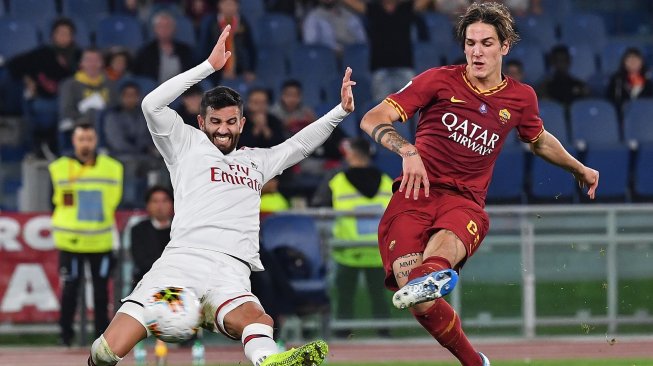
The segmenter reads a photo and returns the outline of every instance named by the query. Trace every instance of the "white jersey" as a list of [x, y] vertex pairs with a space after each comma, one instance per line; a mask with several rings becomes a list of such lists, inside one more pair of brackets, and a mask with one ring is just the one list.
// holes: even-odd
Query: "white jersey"
[[151, 135], [169, 170], [174, 192], [174, 203], [175, 215], [172, 223], [170, 247], [185, 247], [205, 249], [221, 252], [243, 260], [250, 264], [253, 270], [263, 270], [259, 257], [259, 224], [261, 187], [270, 179], [306, 157], [326, 140], [337, 125], [347, 114], [340, 105], [281, 144], [267, 149], [256, 148], [252, 149], [244, 148], [225, 155], [211, 142], [204, 132], [185, 124], [180, 116], [167, 106], [187, 89], [214, 72], [213, 67], [206, 61], [201, 64], [165, 82], [145, 97], [142, 106]]

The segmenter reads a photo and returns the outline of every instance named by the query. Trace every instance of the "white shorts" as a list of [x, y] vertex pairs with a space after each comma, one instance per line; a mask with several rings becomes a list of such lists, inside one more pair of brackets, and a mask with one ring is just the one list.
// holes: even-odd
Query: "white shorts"
[[251, 293], [250, 275], [251, 270], [248, 264], [226, 254], [204, 249], [180, 247], [168, 247], [136, 286], [130, 295], [121, 300], [122, 305], [118, 311], [127, 314], [139, 321], [145, 327], [143, 312], [143, 306], [157, 288], [172, 286], [182, 287], [190, 289], [196, 294], [202, 306], [203, 312], [202, 327], [214, 332], [219, 331], [231, 338], [238, 339], [225, 331], [224, 324], [224, 316], [229, 312], [244, 303], [252, 301], [260, 304], [258, 298]]

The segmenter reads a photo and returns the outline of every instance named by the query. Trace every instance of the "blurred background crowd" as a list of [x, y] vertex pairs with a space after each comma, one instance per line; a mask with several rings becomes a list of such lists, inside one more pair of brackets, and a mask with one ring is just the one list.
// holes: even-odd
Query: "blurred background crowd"
[[[357, 111], [344, 121], [329, 140], [308, 159], [284, 173], [272, 189], [298, 207], [321, 201], [312, 198], [328, 170], [347, 166], [343, 141], [363, 136], [357, 124], [364, 112], [428, 67], [465, 62], [461, 47], [453, 38], [453, 27], [460, 11], [470, 3], [466, 0], [373, 0], [0, 0], [0, 210], [21, 210], [19, 192], [24, 184], [26, 162], [49, 161], [71, 152], [70, 134], [74, 125], [86, 122], [94, 124], [99, 134], [99, 147], [125, 165], [125, 189], [120, 208], [143, 208], [143, 193], [154, 184], [169, 184], [166, 170], [150, 138], [140, 106], [140, 99], [160, 83], [202, 61], [211, 50], [222, 28], [230, 23], [234, 30], [227, 42], [234, 55], [222, 71], [188, 90], [172, 105], [186, 123], [195, 127], [202, 91], [222, 83], [244, 94], [247, 121], [239, 145], [264, 148], [280, 143], [338, 103], [340, 79], [345, 66], [353, 67]], [[533, 85], [540, 98], [540, 111], [546, 127], [585, 163], [602, 171], [599, 201], [632, 202], [653, 199], [653, 86], [648, 66], [653, 62], [653, 2], [641, 0], [605, 1], [504, 0], [515, 16], [522, 39], [505, 58], [504, 74]], [[490, 203], [519, 203], [557, 201], [580, 202], [584, 200], [565, 173], [532, 158], [514, 136], [506, 145], [496, 167], [497, 175], [509, 174], [512, 180], [495, 180], [489, 190]], [[401, 170], [401, 159], [383, 149], [372, 149], [371, 163], [394, 178]], [[416, 117], [398, 128], [409, 139], [415, 138]]]

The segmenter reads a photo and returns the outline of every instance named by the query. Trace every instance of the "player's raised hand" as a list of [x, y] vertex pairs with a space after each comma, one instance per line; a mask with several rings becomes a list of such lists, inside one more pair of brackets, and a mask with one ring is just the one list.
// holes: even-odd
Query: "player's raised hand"
[[580, 189], [588, 187], [587, 195], [588, 195], [590, 199], [594, 199], [598, 185], [599, 181], [599, 173], [598, 171], [588, 167], [584, 167], [581, 171], [576, 173], [572, 173], [574, 177], [578, 182]]
[[430, 185], [427, 173], [421, 158], [416, 149], [403, 154], [402, 153], [403, 161], [403, 169], [402, 180], [399, 189], [400, 193], [405, 191], [405, 198], [409, 198], [412, 192], [413, 194], [413, 199], [417, 200], [419, 196], [419, 192], [422, 185], [424, 186], [425, 197], [429, 197], [429, 193]]
[[226, 40], [230, 33], [231, 27], [229, 24], [223, 30], [217, 42], [207, 60], [208, 60], [215, 70], [220, 70], [225, 64], [231, 55], [231, 52], [225, 49], [225, 44]]
[[352, 88], [353, 85], [356, 85], [356, 82], [350, 79], [353, 70], [349, 67], [347, 67], [343, 79], [341, 90], [341, 105], [344, 110], [349, 113], [353, 112], [355, 108], [353, 95]]

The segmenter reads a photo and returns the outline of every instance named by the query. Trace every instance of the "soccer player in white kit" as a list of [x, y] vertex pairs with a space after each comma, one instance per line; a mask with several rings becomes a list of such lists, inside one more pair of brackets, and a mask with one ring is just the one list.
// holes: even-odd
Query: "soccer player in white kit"
[[259, 223], [261, 186], [272, 178], [309, 155], [324, 142], [341, 120], [354, 110], [351, 75], [352, 70], [347, 68], [342, 82], [341, 104], [281, 144], [268, 149], [235, 149], [244, 125], [243, 102], [237, 92], [225, 87], [217, 87], [204, 93], [198, 118], [199, 130], [185, 124], [179, 115], [167, 106], [187, 89], [223, 67], [232, 53], [224, 49], [230, 29], [226, 26], [207, 60], [195, 67], [165, 82], [144, 98], [142, 105], [151, 135], [169, 170], [174, 190], [175, 210], [170, 242], [160, 258], [123, 303], [107, 329], [92, 345], [88, 364], [94, 366], [115, 365], [141, 340], [150, 335], [144, 323], [142, 305], [152, 294], [154, 288], [164, 286], [178, 286], [192, 289], [200, 300], [203, 310], [203, 327], [213, 331], [220, 331], [230, 338], [242, 340], [245, 355], [256, 366], [320, 365], [329, 351], [324, 341], [311, 342], [299, 348], [280, 353], [272, 337], [274, 324], [250, 290], [250, 272], [263, 270], [259, 257]]

